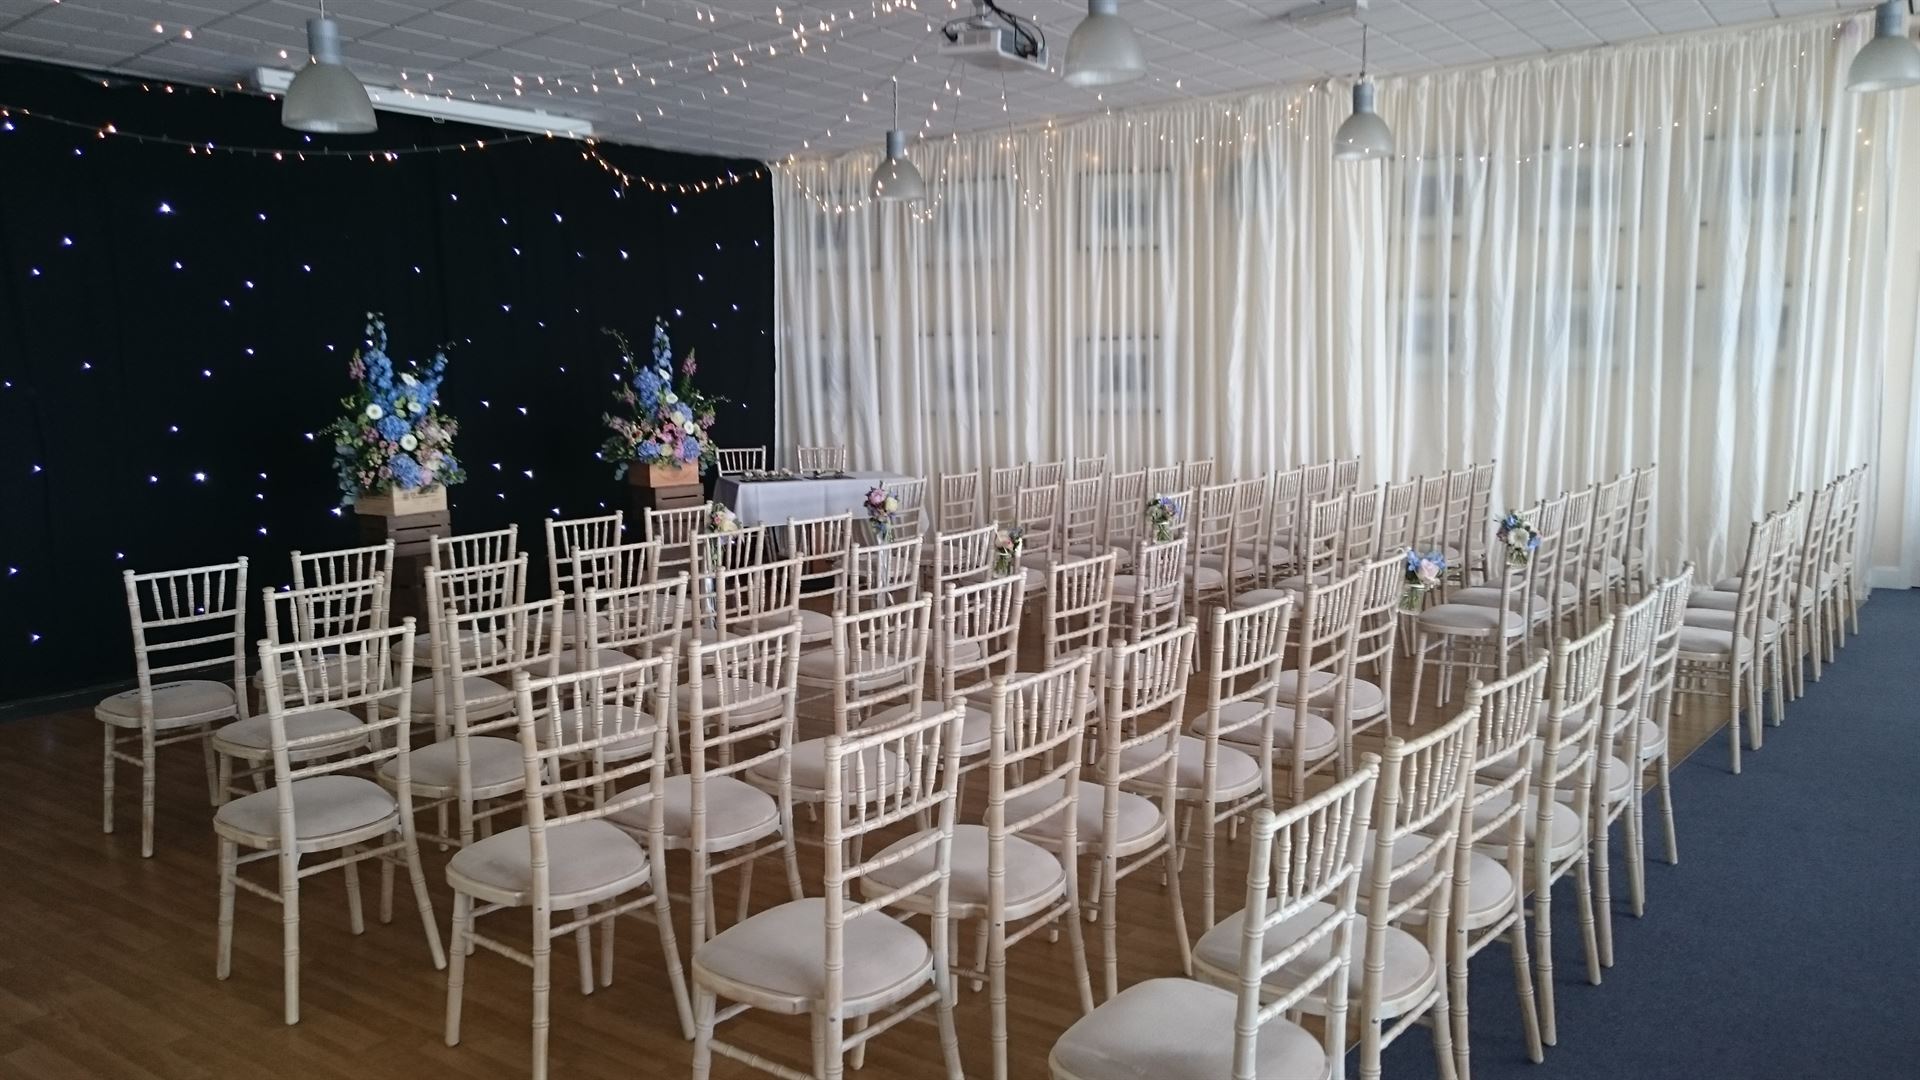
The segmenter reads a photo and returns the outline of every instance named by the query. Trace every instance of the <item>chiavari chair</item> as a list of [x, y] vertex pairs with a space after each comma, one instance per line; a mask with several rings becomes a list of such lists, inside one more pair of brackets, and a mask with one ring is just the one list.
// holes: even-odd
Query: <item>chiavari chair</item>
[[[387, 611], [381, 604], [388, 591], [383, 575], [341, 584], [278, 591], [262, 589], [266, 642], [276, 645], [345, 637], [387, 627]], [[301, 669], [292, 661], [279, 671], [262, 667], [254, 679], [263, 692], [270, 673], [282, 682], [282, 698], [287, 710], [282, 722], [285, 735], [297, 744], [292, 760], [300, 763], [353, 750], [364, 745], [368, 732], [357, 716], [321, 701], [309, 707], [292, 681]], [[218, 727], [210, 743], [218, 758], [218, 802], [243, 792], [235, 787], [233, 765], [238, 761], [259, 791], [271, 777], [274, 748], [272, 719], [263, 713]], [[300, 658], [310, 666], [324, 662], [332, 665], [324, 674], [338, 678], [358, 660], [337, 650], [331, 658], [317, 652]]]
[[767, 468], [767, 447], [716, 448], [716, 469], [719, 475], [726, 476], [737, 475], [750, 472], [764, 472]]
[[1184, 470], [1180, 465], [1169, 465], [1146, 469], [1146, 497], [1150, 498], [1159, 495], [1174, 495], [1188, 491], [1188, 486], [1183, 482]]
[[979, 496], [980, 476], [976, 471], [951, 474], [941, 474], [938, 479], [938, 531], [943, 532], [961, 531], [977, 526], [980, 522]]
[[1209, 603], [1226, 606], [1232, 602], [1233, 592], [1230, 570], [1234, 560], [1235, 485], [1227, 484], [1199, 488], [1189, 517], [1186, 535], [1189, 541], [1188, 600], [1191, 610], [1200, 611]]
[[659, 575], [669, 577], [680, 572], [695, 573], [693, 545], [696, 535], [705, 529], [711, 518], [711, 504], [663, 510], [647, 509], [644, 522], [646, 539], [660, 544]]
[[1296, 528], [1301, 516], [1300, 496], [1304, 474], [1303, 466], [1273, 474], [1268, 505], [1268, 535], [1243, 538], [1240, 543], [1242, 552], [1251, 555], [1263, 564], [1267, 583], [1280, 578], [1292, 563]]
[[1651, 463], [1633, 470], [1634, 481], [1632, 489], [1626, 550], [1627, 576], [1633, 587], [1644, 591], [1654, 586], [1654, 573], [1649, 539], [1657, 488], [1657, 464]]
[[[1553, 884], [1573, 873], [1589, 982], [1597, 986], [1601, 978], [1592, 898], [1589, 828], [1596, 742], [1602, 721], [1599, 705], [1612, 631], [1612, 617], [1603, 617], [1598, 627], [1578, 639], [1558, 639], [1552, 652], [1546, 713], [1534, 751], [1533, 773], [1523, 816], [1527, 864], [1526, 886], [1533, 898], [1534, 978], [1542, 1043], [1551, 1047], [1557, 1043], [1551, 904]], [[1482, 799], [1475, 822], [1501, 814], [1513, 797]], [[1504, 858], [1508, 844], [1490, 836], [1480, 845], [1491, 857]]]
[[[664, 846], [689, 852], [690, 947], [697, 949], [719, 932], [714, 903], [715, 879], [731, 869], [741, 870], [736, 923], [748, 919], [754, 866], [763, 855], [780, 854], [791, 900], [803, 897], [795, 844], [791, 765], [796, 720], [797, 666], [801, 651], [798, 626], [791, 624], [712, 642], [690, 642], [687, 649], [689, 681], [680, 694], [687, 769], [667, 776], [661, 789]], [[621, 811], [610, 818], [617, 825], [636, 833], [647, 825], [641, 815]], [[754, 784], [746, 778], [758, 769], [766, 778]]]
[[1231, 594], [1236, 596], [1259, 587], [1266, 576], [1267, 566], [1264, 560], [1246, 551], [1246, 539], [1264, 536], [1268, 533], [1268, 496], [1270, 482], [1268, 477], [1255, 477], [1233, 483], [1232, 530], [1234, 544], [1231, 552], [1209, 557], [1208, 565], [1218, 568], [1231, 564], [1228, 585]]
[[1404, 551], [1414, 544], [1414, 527], [1420, 484], [1418, 479], [1382, 484], [1377, 529], [1380, 554], [1385, 554]]
[[[444, 845], [465, 846], [472, 843], [479, 827], [513, 808], [499, 801], [522, 792], [520, 751], [509, 734], [516, 724], [513, 693], [508, 687], [516, 671], [543, 671], [548, 677], [559, 673], [560, 655], [557, 638], [564, 597], [460, 613], [440, 602], [442, 573], [430, 569], [426, 577], [430, 617], [449, 639], [436, 649], [436, 669], [433, 679], [413, 684], [409, 712], [418, 720], [425, 689], [429, 694], [438, 740], [410, 753], [412, 794], [434, 810], [440, 825], [430, 838]], [[383, 770], [377, 777], [391, 788], [398, 778]], [[451, 811], [458, 825], [450, 830], [446, 822]]]
[[1361, 457], [1356, 454], [1353, 458], [1338, 459], [1334, 462], [1333, 475], [1333, 490], [1342, 493], [1357, 490], [1360, 482]]
[[1182, 487], [1189, 489], [1204, 488], [1214, 485], [1215, 463], [1212, 459], [1202, 459], [1183, 463], [1182, 468]]
[[1102, 537], [1109, 549], [1121, 554], [1123, 559], [1130, 558], [1135, 546], [1142, 537], [1143, 517], [1142, 510], [1146, 500], [1146, 473], [1141, 471], [1114, 474], [1109, 480], [1107, 488], [1107, 505], [1103, 520], [1104, 533]]
[[623, 542], [623, 514], [617, 511], [609, 515], [569, 519], [546, 518], [543, 523], [547, 551], [549, 596], [564, 594], [578, 596], [583, 584], [579, 581], [577, 562], [579, 551], [613, 548]]
[[1469, 573], [1483, 571], [1487, 552], [1483, 545], [1489, 535], [1485, 530], [1485, 523], [1491, 519], [1491, 500], [1497, 472], [1497, 459], [1471, 467], [1472, 472], [1468, 511], [1470, 525], [1465, 534], [1467, 545], [1463, 552], [1463, 565]]
[[[1138, 983], [1076, 1022], [1057, 1040], [1048, 1060], [1053, 1080], [1119, 1075], [1166, 1080], [1259, 1080], [1271, 1077], [1342, 1076], [1346, 1049], [1351, 944], [1379, 760], [1371, 755], [1358, 772], [1308, 801], [1279, 812], [1255, 811], [1243, 912], [1260, 913], [1243, 923], [1234, 966], [1213, 985], [1190, 979], [1158, 978]], [[1313, 995], [1323, 999], [1326, 1017], [1319, 1041], [1292, 1020], [1302, 1003]], [[1325, 962], [1282, 971], [1297, 955], [1295, 951], [1268, 956], [1263, 944], [1278, 932], [1288, 932], [1299, 955], [1325, 955]]]
[[1612, 822], [1625, 817], [1624, 838], [1630, 897], [1644, 897], [1643, 866], [1633, 855], [1643, 849], [1642, 818], [1632, 810], [1641, 793], [1644, 766], [1641, 745], [1647, 713], [1646, 691], [1650, 683], [1653, 638], [1661, 615], [1661, 595], [1655, 590], [1616, 610], [1599, 705], [1601, 717], [1590, 798], [1591, 818], [1588, 826], [1596, 918], [1596, 939], [1602, 968], [1613, 966], [1613, 949], [1610, 852]]
[[1185, 620], [1186, 600], [1187, 537], [1177, 537], [1164, 543], [1141, 542], [1128, 563], [1130, 572], [1114, 576], [1114, 627], [1122, 641], [1137, 642], [1146, 637], [1176, 629]]
[[[609, 713], [668, 715], [675, 661], [666, 655], [534, 680], [523, 670], [514, 673], [516, 744], [521, 753], [524, 823], [464, 848], [447, 863], [446, 878], [455, 895], [445, 1037], [448, 1046], [459, 1045], [468, 951], [479, 946], [532, 969], [531, 1075], [536, 1080], [547, 1077], [553, 939], [573, 935], [577, 943], [583, 994], [594, 989], [590, 931], [603, 929], [602, 982], [611, 982], [611, 925], [619, 916], [646, 913], [656, 925], [666, 972], [683, 1033], [692, 1035], [692, 1015], [673, 925], [666, 872], [663, 789], [667, 756], [665, 726], [654, 725], [645, 751], [608, 760], [609, 746], [629, 747], [634, 737], [608, 724]], [[526, 908], [532, 915], [532, 942], [529, 952], [480, 932], [476, 922], [486, 914]], [[645, 823], [643, 840], [609, 820], [616, 815]], [[570, 706], [584, 711], [571, 724], [563, 719]], [[554, 912], [571, 910], [572, 918], [555, 926]], [[561, 761], [579, 764], [570, 778], [558, 766]]]
[[1451, 473], [1419, 477], [1412, 533], [1412, 546], [1424, 553], [1433, 550], [1444, 550], [1449, 490], [1451, 483]]
[[1748, 743], [1757, 749], [1761, 740], [1763, 666], [1761, 660], [1762, 616], [1765, 609], [1769, 562], [1782, 518], [1776, 514], [1752, 525], [1730, 625], [1724, 629], [1683, 624], [1679, 632], [1675, 692], [1683, 696], [1723, 698], [1728, 708], [1730, 770], [1737, 775], [1741, 770], [1740, 716], [1743, 700], [1748, 707]]
[[[811, 1018], [812, 1075], [838, 1080], [850, 1050], [857, 1069], [867, 1041], [928, 1007], [935, 1008], [947, 1080], [961, 1080], [962, 1070], [953, 1012], [956, 999], [950, 970], [948, 902], [957, 795], [957, 711], [946, 711], [848, 735], [836, 733], [823, 742], [825, 831], [822, 897], [792, 901], [753, 915], [694, 948], [691, 966], [696, 1027], [692, 1077], [707, 1080], [715, 1053], [784, 1078], [809, 1075], [714, 1036], [715, 1026], [754, 1008]], [[860, 851], [868, 834], [906, 820], [936, 822], [917, 833], [913, 842], [863, 860]], [[875, 871], [925, 850], [933, 851], [931, 864], [920, 876], [887, 890], [863, 885]], [[926, 937], [888, 913], [903, 900], [930, 891], [932, 917]]]
[[1027, 484], [1027, 465], [1020, 465], [990, 468], [988, 475], [988, 507], [991, 519], [995, 524], [1007, 524], [1016, 523], [1018, 519], [1019, 493]]
[[389, 540], [379, 544], [311, 553], [294, 550], [290, 553], [293, 590], [297, 591], [318, 586], [348, 584], [372, 579], [376, 575], [384, 578], [384, 592], [380, 599], [382, 611], [392, 611], [392, 593], [395, 582], [394, 559], [396, 542]]
[[922, 558], [929, 563], [929, 591], [936, 596], [941, 595], [947, 587], [977, 582], [990, 575], [995, 561], [995, 547], [999, 526], [990, 523], [960, 531], [938, 533], [925, 549], [930, 553]]
[[1105, 554], [1108, 549], [1103, 537], [1103, 478], [1094, 477], [1064, 481], [1061, 486], [1058, 549], [1063, 557], [1076, 558]]
[[[1650, 715], [1641, 728], [1640, 743], [1641, 770], [1652, 766], [1659, 791], [1667, 863], [1677, 864], [1677, 835], [1671, 788], [1671, 722], [1680, 637], [1693, 580], [1693, 565], [1688, 562], [1677, 576], [1657, 583], [1656, 588], [1661, 597], [1660, 614], [1652, 646], [1653, 656], [1646, 695]], [[1628, 855], [1644, 866], [1645, 824], [1636, 830], [1642, 846]], [[1635, 897], [1635, 916], [1642, 914], [1643, 897]], [[1632, 809], [1644, 814], [1643, 799], [1636, 797]], [[1643, 774], [1636, 774], [1636, 781], [1643, 781]], [[1644, 882], [1644, 868], [1638, 875]]]
[[[802, 569], [799, 613], [802, 646], [821, 644], [831, 637], [831, 607], [842, 604], [849, 579], [854, 540], [852, 513], [842, 513], [823, 517], [800, 519], [789, 518], [786, 527], [786, 543], [793, 557], [799, 561]], [[808, 600], [826, 603], [830, 610], [808, 605]]]
[[442, 537], [436, 534], [430, 538], [428, 568], [438, 570], [457, 570], [483, 565], [513, 561], [520, 553], [518, 546], [518, 525], [511, 525], [502, 529]]
[[886, 480], [883, 485], [898, 503], [898, 509], [894, 512], [895, 520], [889, 529], [887, 539], [900, 539], [923, 536], [927, 533], [925, 500], [927, 485], [926, 477]]
[[[246, 558], [231, 563], [148, 573], [124, 572], [123, 580], [132, 633], [136, 687], [101, 700], [94, 715], [103, 725], [102, 832], [112, 834], [116, 764], [136, 764], [141, 774], [141, 856], [152, 857], [157, 748], [189, 741], [202, 744], [210, 803], [220, 805], [221, 790], [211, 738], [219, 724], [249, 718], [245, 672]], [[137, 755], [124, 748], [138, 743]]]
[[1067, 473], [1067, 463], [1062, 461], [1028, 463], [1024, 487], [1056, 487], [1065, 481]]
[[1108, 460], [1103, 454], [1098, 456], [1076, 457], [1073, 461], [1071, 479], [1104, 478], [1107, 472]]
[[1290, 556], [1296, 572], [1285, 577], [1275, 577], [1264, 587], [1236, 595], [1231, 602], [1237, 606], [1258, 606], [1281, 596], [1298, 597], [1307, 583], [1324, 583], [1337, 576], [1344, 546], [1347, 500], [1337, 496], [1313, 502], [1300, 517], [1291, 537]]
[[[1025, 595], [1025, 575], [1004, 575], [969, 584], [949, 584], [940, 595], [938, 620], [931, 661], [940, 688], [937, 700], [921, 702], [922, 713], [941, 710], [946, 702], [963, 702], [961, 725], [957, 734], [962, 774], [985, 765], [992, 720], [990, 712], [971, 703], [990, 693], [993, 683], [1016, 675]], [[876, 715], [878, 722], [891, 722], [907, 715], [907, 706], [897, 706]]]
[[[959, 824], [953, 831], [947, 915], [956, 929], [972, 919], [980, 931], [973, 977], [989, 984], [994, 1079], [1007, 1080], [1007, 949], [1037, 932], [1066, 922], [1082, 1014], [1094, 1008], [1081, 924], [1076, 825], [1086, 719], [1078, 704], [1088, 692], [1093, 656], [1081, 653], [1042, 673], [993, 679], [987, 756], [988, 804], [983, 824]], [[939, 855], [914, 834], [881, 851], [861, 887], [866, 896], [890, 895], [928, 877]], [[932, 916], [939, 897], [925, 888], [900, 897], [903, 911]], [[1018, 816], [1008, 813], [1009, 802], [1037, 793], [1047, 805], [1024, 804]], [[1058, 838], [1042, 836], [1044, 822], [1059, 821]]]
[[1060, 488], [1056, 486], [1022, 487], [1018, 493], [1015, 523], [1024, 530], [1025, 536], [1021, 563], [1027, 575], [1029, 591], [1037, 591], [1045, 587], [1045, 567], [1061, 556], [1057, 544], [1060, 495]]
[[[225, 981], [231, 973], [235, 891], [243, 890], [280, 904], [283, 936], [283, 1016], [289, 1026], [300, 1020], [301, 882], [314, 874], [341, 868], [345, 874], [351, 932], [365, 932], [357, 866], [368, 859], [380, 859], [389, 897], [393, 866], [406, 866], [434, 965], [444, 969], [446, 961], [421, 865], [410, 797], [408, 705], [413, 663], [413, 622], [409, 617], [400, 627], [368, 629], [342, 635], [259, 645], [262, 669], [287, 673], [263, 686], [273, 787], [223, 803], [213, 817], [219, 859], [219, 898], [216, 976]], [[355, 751], [343, 757], [333, 752], [337, 733], [291, 734], [286, 723], [296, 709], [360, 710], [365, 735]], [[240, 875], [240, 866], [268, 860], [276, 864], [278, 884], [269, 886]], [[370, 768], [392, 778], [391, 791], [357, 774]], [[333, 854], [332, 859], [302, 866], [303, 857]], [[382, 903], [382, 922], [391, 920], [390, 899]]]
[[[1264, 980], [1268, 994], [1284, 993], [1299, 979], [1343, 963], [1350, 993], [1356, 992], [1361, 1076], [1379, 1077], [1382, 1050], [1429, 1013], [1439, 1074], [1450, 1077], [1454, 1066], [1446, 960], [1451, 932], [1452, 881], [1464, 801], [1474, 759], [1475, 713], [1463, 711], [1436, 729], [1413, 739], [1389, 738], [1382, 749], [1360, 873], [1360, 895], [1353, 923], [1360, 941], [1333, 935], [1312, 936], [1332, 905], [1319, 904], [1313, 918], [1301, 915], [1268, 929], [1257, 942], [1247, 928], [1248, 911], [1235, 912], [1202, 936], [1193, 953], [1198, 976], [1218, 986], [1237, 981], [1242, 942], [1256, 943], [1276, 970]], [[1346, 1025], [1337, 988], [1328, 984], [1295, 1002], [1297, 1011], [1327, 1017], [1327, 1026]], [[1403, 926], [1416, 911], [1424, 917], [1419, 925]], [[1336, 1062], [1334, 1075], [1342, 1075], [1343, 1064]]]
[[884, 543], [854, 546], [846, 593], [846, 607], [849, 612], [858, 612], [917, 599], [921, 594], [922, 538], [915, 536]]
[[841, 444], [828, 446], [800, 446], [796, 448], [796, 468], [803, 473], [832, 473], [845, 472], [849, 466], [848, 446]]
[[1273, 725], [1270, 719], [1278, 706], [1293, 600], [1284, 596], [1261, 606], [1232, 611], [1212, 608], [1206, 671], [1206, 711], [1180, 739], [1175, 798], [1187, 807], [1182, 829], [1183, 847], [1190, 851], [1188, 840], [1196, 817], [1201, 827], [1202, 933], [1215, 922], [1216, 835], [1219, 823], [1248, 817], [1256, 808], [1272, 809]]
[[1530, 633], [1526, 604], [1537, 587], [1537, 563], [1533, 557], [1518, 565], [1503, 557], [1487, 567], [1487, 573], [1497, 581], [1498, 598], [1494, 604], [1454, 602], [1443, 593], [1443, 602], [1423, 608], [1414, 615], [1414, 702], [1418, 701], [1429, 657], [1437, 652], [1436, 705], [1442, 705], [1450, 698], [1455, 671], [1462, 669], [1476, 676], [1484, 672], [1497, 679], [1506, 677], [1514, 651], [1527, 652]]

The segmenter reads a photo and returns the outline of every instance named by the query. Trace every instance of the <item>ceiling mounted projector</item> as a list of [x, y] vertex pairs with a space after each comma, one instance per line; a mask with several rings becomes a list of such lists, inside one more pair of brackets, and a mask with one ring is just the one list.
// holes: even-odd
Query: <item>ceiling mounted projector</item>
[[1043, 34], [1032, 20], [1007, 12], [992, 0], [972, 0], [973, 13], [949, 21], [940, 28], [943, 40], [939, 48], [940, 56], [992, 70], [1048, 72], [1050, 57]]

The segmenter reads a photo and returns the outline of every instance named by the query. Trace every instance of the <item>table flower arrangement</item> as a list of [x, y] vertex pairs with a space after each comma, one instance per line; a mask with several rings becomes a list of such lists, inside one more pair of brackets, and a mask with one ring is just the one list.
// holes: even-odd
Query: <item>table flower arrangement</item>
[[1402, 608], [1415, 612], [1422, 607], [1425, 594], [1440, 584], [1446, 574], [1447, 568], [1445, 556], [1439, 549], [1422, 554], [1416, 548], [1408, 547], [1405, 557], [1405, 587], [1401, 601]]
[[382, 314], [369, 312], [365, 330], [365, 345], [354, 352], [348, 368], [356, 389], [341, 400], [345, 413], [325, 430], [335, 445], [334, 466], [345, 505], [364, 497], [398, 492], [411, 494], [461, 483], [466, 476], [450, 448], [458, 425], [439, 410], [437, 398], [448, 361], [439, 349], [424, 366], [414, 361], [399, 369], [387, 352], [388, 336]]
[[741, 527], [737, 515], [728, 507], [718, 504], [710, 504], [706, 531], [718, 534], [738, 533]]
[[691, 382], [698, 366], [691, 350], [679, 363], [677, 384], [670, 339], [664, 319], [655, 318], [650, 358], [641, 359], [619, 331], [607, 330], [619, 349], [621, 362], [619, 384], [613, 395], [623, 414], [605, 413], [602, 418], [610, 433], [601, 450], [601, 457], [616, 463], [615, 479], [624, 478], [632, 466], [702, 466], [717, 459], [717, 449], [710, 433], [717, 407], [727, 399], [703, 394]]
[[897, 498], [887, 491], [884, 485], [876, 485], [868, 491], [863, 502], [868, 515], [869, 522], [877, 539], [883, 543], [889, 541], [892, 528], [897, 524], [900, 505]]
[[1156, 495], [1147, 501], [1145, 509], [1145, 520], [1152, 529], [1155, 542], [1164, 543], [1173, 539], [1173, 526], [1178, 514], [1178, 504], [1168, 495]]
[[1496, 530], [1496, 538], [1506, 551], [1508, 564], [1522, 567], [1528, 563], [1541, 542], [1540, 534], [1519, 512], [1510, 510], [1499, 523]]
[[1001, 526], [996, 535], [995, 544], [995, 558], [993, 569], [995, 576], [1005, 576], [1019, 571], [1024, 542], [1025, 530], [1021, 525]]

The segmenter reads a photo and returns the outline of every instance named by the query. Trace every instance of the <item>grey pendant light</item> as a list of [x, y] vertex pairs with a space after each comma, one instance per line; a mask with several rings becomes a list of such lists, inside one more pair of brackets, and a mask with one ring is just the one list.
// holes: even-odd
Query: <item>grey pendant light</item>
[[1367, 160], [1391, 157], [1395, 149], [1394, 137], [1390, 129], [1374, 110], [1374, 84], [1366, 78], [1367, 29], [1363, 24], [1363, 49], [1360, 79], [1354, 84], [1352, 94], [1352, 113], [1336, 132], [1334, 138], [1334, 157], [1338, 160]]
[[1144, 54], [1131, 26], [1118, 15], [1118, 0], [1088, 0], [1088, 14], [1078, 25], [1069, 39], [1064, 62], [1064, 79], [1070, 85], [1078, 87], [1098, 87], [1137, 80], [1146, 74], [1147, 67]]
[[311, 62], [297, 73], [285, 92], [282, 103], [282, 126], [300, 131], [324, 134], [362, 134], [374, 132], [378, 126], [367, 90], [343, 63], [338, 24], [326, 15], [323, 4], [321, 15], [307, 22]]
[[918, 169], [907, 156], [904, 132], [898, 128], [897, 75], [893, 80], [893, 126], [886, 132], [885, 155], [874, 171], [871, 186], [872, 197], [885, 201], [910, 201], [924, 198], [926, 191], [925, 183]]
[[1876, 8], [1875, 35], [1854, 57], [1848, 72], [1848, 89], [1855, 92], [1875, 92], [1899, 89], [1920, 84], [1920, 47], [1906, 35], [1906, 13], [1902, 11], [1900, 0], [1885, 0]]

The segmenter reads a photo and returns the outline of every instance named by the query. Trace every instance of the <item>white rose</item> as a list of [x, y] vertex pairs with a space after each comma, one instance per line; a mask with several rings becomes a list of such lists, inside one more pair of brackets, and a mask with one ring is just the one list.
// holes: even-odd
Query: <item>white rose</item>
[[376, 403], [367, 405], [365, 413], [368, 419], [374, 420], [378, 420], [384, 417], [385, 413], [384, 409]]
[[416, 377], [409, 373], [402, 373], [400, 377], [403, 384], [409, 387], [417, 386], [417, 381]]
[[418, 447], [418, 439], [411, 432], [402, 436], [399, 443], [402, 449], [410, 453]]
[[889, 497], [885, 500], [884, 509], [889, 512], [896, 512], [899, 508], [899, 503], [897, 498]]
[[1528, 543], [1531, 535], [1529, 530], [1525, 528], [1515, 528], [1509, 532], [1509, 546], [1524, 548]]
[[419, 401], [410, 403], [410, 410], [412, 414], [417, 415], [424, 413], [425, 409], [423, 405]]
[[669, 390], [663, 393], [662, 399], [667, 405], [677, 404], [679, 400], [677, 396], [674, 392]]

